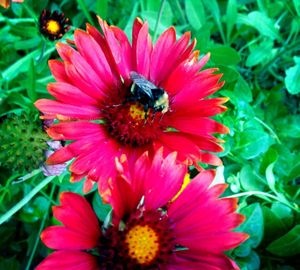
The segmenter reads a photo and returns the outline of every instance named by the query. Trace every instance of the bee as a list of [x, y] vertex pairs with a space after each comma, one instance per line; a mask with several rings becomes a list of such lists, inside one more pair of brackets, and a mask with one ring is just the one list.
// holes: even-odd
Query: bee
[[130, 72], [130, 77], [133, 82], [130, 91], [130, 96], [128, 97], [128, 101], [138, 101], [144, 107], [144, 111], [147, 113], [149, 109], [153, 109], [153, 112], [161, 112], [162, 114], [166, 113], [169, 109], [169, 96], [163, 88], [158, 87], [149, 81], [141, 75], [135, 72]]

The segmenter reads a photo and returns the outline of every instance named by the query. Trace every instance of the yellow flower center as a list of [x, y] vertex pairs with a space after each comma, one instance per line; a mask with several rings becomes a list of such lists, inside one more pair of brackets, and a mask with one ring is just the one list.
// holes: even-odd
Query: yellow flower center
[[145, 111], [144, 110], [141, 106], [134, 104], [130, 106], [129, 111], [130, 116], [135, 120], [144, 120], [146, 115]]
[[148, 264], [153, 261], [156, 257], [159, 251], [160, 247], [159, 242], [159, 238], [155, 230], [153, 230], [150, 226], [146, 225], [137, 225], [130, 229], [126, 236], [125, 243], [128, 245], [129, 255], [132, 258], [137, 260], [139, 264], [143, 265]]
[[46, 25], [46, 27], [47, 31], [51, 33], [52, 34], [57, 34], [60, 30], [60, 25], [57, 21], [53, 20], [49, 20]]

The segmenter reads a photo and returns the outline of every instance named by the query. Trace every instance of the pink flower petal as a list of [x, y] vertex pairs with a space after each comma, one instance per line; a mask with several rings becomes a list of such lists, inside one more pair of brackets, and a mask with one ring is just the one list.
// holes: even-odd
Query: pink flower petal
[[99, 119], [100, 117], [100, 112], [98, 108], [93, 106], [87, 105], [83, 106], [83, 107], [67, 104], [57, 101], [45, 99], [38, 99], [40, 100], [36, 101], [34, 105], [45, 114], [52, 115], [53, 119], [55, 118], [59, 119], [63, 119], [63, 120], [76, 118], [84, 120], [88, 120]]
[[52, 269], [59, 270], [99, 270], [99, 266], [97, 262], [97, 258], [87, 253], [76, 251], [58, 251], [51, 254], [38, 265], [35, 269], [38, 270], [54, 270]]
[[[182, 185], [185, 174], [187, 173], [186, 166], [182, 165], [176, 164], [177, 154], [174, 152], [163, 158], [163, 149], [158, 150], [153, 159], [151, 168], [148, 169], [148, 173], [144, 174], [145, 203], [145, 209], [157, 209], [165, 205], [177, 194], [180, 189]], [[141, 177], [140, 177], [135, 181], [140, 181]]]
[[166, 61], [176, 40], [176, 32], [174, 27], [170, 27], [172, 28], [167, 29], [158, 39], [154, 47], [151, 57], [150, 75], [150, 79], [153, 83], [157, 84], [161, 81], [158, 78], [160, 73], [162, 72], [166, 63]]
[[73, 64], [67, 62], [66, 64], [65, 62], [65, 69], [68, 76], [69, 77], [72, 84], [91, 97], [97, 100], [102, 101], [105, 96], [106, 98], [106, 94], [103, 91], [104, 86], [101, 88], [94, 86], [92, 82], [88, 81], [88, 78], [83, 77], [77, 70]]
[[70, 84], [62, 82], [56, 82], [54, 83], [48, 83], [47, 88], [48, 92], [58, 100], [61, 102], [64, 102], [68, 104], [77, 105], [98, 105], [98, 101], [87, 95], [76, 87]]
[[138, 33], [137, 40], [135, 46], [134, 48], [133, 46], [134, 60], [135, 64], [136, 62], [136, 72], [140, 74], [147, 78], [149, 77], [150, 63], [150, 59], [152, 51], [152, 43], [148, 30], [148, 26], [147, 22], [145, 22]]
[[88, 122], [61, 122], [61, 123], [53, 125], [49, 128], [47, 130], [48, 135], [53, 139], [58, 140], [75, 140], [80, 139], [84, 137], [94, 137], [98, 139], [99, 141], [104, 139], [106, 135], [104, 132], [102, 125], [96, 123]]
[[99, 224], [96, 216], [93, 210], [90, 205], [85, 198], [75, 193], [68, 192], [64, 192], [60, 194], [60, 206], [53, 207], [53, 213], [56, 219], [63, 223], [65, 227], [73, 231], [84, 235], [88, 238], [97, 240], [101, 235]]
[[69, 83], [69, 79], [67, 75], [65, 70], [65, 66], [63, 62], [56, 60], [49, 60], [48, 63], [50, 69], [52, 74], [56, 81], [63, 82]]
[[73, 230], [65, 227], [59, 226], [50, 226], [43, 231], [41, 235], [41, 239], [46, 246], [53, 249], [68, 250], [83, 250], [95, 248], [97, 244], [98, 240], [97, 238], [91, 238], [90, 235], [85, 235], [80, 232], [76, 232]]
[[178, 269], [187, 270], [192, 269], [219, 270], [239, 270], [239, 268], [228, 258], [225, 255], [221, 254], [216, 255], [207, 253], [193, 253], [190, 251], [178, 251], [180, 252], [176, 252], [176, 254], [173, 258], [171, 264], [174, 265], [175, 269], [177, 269], [176, 267], [180, 267]]
[[84, 59], [88, 62], [99, 77], [105, 84], [108, 90], [118, 86], [118, 82], [114, 76], [111, 68], [101, 47], [97, 43], [90, 35], [85, 32], [81, 30], [76, 30], [74, 34], [75, 43], [78, 50]]

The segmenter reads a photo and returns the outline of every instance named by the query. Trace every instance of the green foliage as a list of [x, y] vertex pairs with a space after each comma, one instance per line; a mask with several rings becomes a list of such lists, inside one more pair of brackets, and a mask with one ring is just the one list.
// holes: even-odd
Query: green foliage
[[[296, 270], [299, 265], [300, 245], [300, 217], [299, 213], [300, 195], [299, 183], [300, 175], [300, 36], [300, 1], [238, 0], [221, 1], [211, 0], [125, 0], [84, 0], [42, 1], [26, 0], [23, 4], [13, 3], [10, 9], [0, 8], [0, 112], [1, 150], [5, 145], [2, 138], [12, 139], [5, 130], [5, 118], [12, 114], [33, 115], [36, 120], [39, 116], [32, 104], [38, 98], [49, 97], [45, 85], [54, 80], [47, 65], [47, 60], [58, 58], [53, 42], [46, 40], [38, 31], [37, 19], [44, 8], [62, 11], [70, 18], [73, 27], [61, 40], [73, 39], [73, 28], [84, 28], [86, 22], [98, 26], [96, 14], [125, 30], [129, 37], [133, 20], [138, 16], [148, 21], [151, 34], [154, 39], [171, 25], [175, 25], [179, 37], [186, 31], [191, 31], [192, 37], [198, 38], [196, 47], [202, 55], [211, 52], [211, 58], [206, 67], [218, 67], [227, 84], [215, 95], [229, 97], [227, 112], [215, 118], [230, 128], [230, 134], [223, 136], [225, 150], [220, 155], [224, 164], [224, 177], [229, 186], [225, 196], [240, 197], [239, 210], [248, 219], [237, 229], [250, 235], [249, 239], [230, 253], [242, 270]], [[57, 177], [44, 177], [34, 164], [26, 173], [1, 163], [0, 170], [0, 269], [33, 269], [47, 254], [47, 249], [40, 243], [38, 235], [46, 225], [56, 223], [49, 206], [58, 204], [58, 194], [66, 190], [81, 193], [82, 182], [74, 184], [69, 183], [70, 174], [66, 172]], [[87, 197], [91, 202], [100, 220], [106, 222], [110, 216], [110, 207], [102, 202], [94, 189]], [[26, 147], [19, 145], [15, 153]], [[23, 138], [30, 137], [25, 131]]]

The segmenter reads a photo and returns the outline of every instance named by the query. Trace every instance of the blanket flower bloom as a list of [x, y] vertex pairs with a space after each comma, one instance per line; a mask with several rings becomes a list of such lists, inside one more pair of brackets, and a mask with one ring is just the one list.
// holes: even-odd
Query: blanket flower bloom
[[60, 205], [53, 208], [54, 217], [62, 222], [63, 226], [51, 226], [42, 231], [41, 238], [45, 245], [56, 251], [42, 261], [36, 270], [48, 270], [52, 269], [67, 270], [72, 269], [77, 270], [146, 269], [185, 270], [192, 269], [215, 270], [227, 270], [240, 269], [233, 261], [224, 255], [224, 251], [236, 247], [248, 237], [245, 233], [231, 232], [244, 220], [243, 216], [235, 212], [237, 205], [237, 199], [228, 198], [218, 199], [226, 187], [225, 183], [209, 187], [214, 177], [214, 171], [203, 171], [197, 176], [176, 196], [180, 190], [187, 168], [183, 165], [176, 165], [176, 156], [173, 152], [164, 159], [161, 150], [151, 160], [147, 154], [142, 155], [136, 162], [134, 166], [130, 166], [125, 156], [116, 162], [118, 175], [110, 181], [110, 192], [106, 198], [113, 207], [112, 221], [110, 225], [100, 225], [94, 212], [85, 198], [74, 193], [65, 192], [60, 195]]
[[110, 26], [99, 18], [103, 35], [94, 27], [88, 24], [86, 32], [82, 30], [76, 30], [74, 34], [74, 44], [77, 49], [62, 43], [57, 43], [57, 50], [63, 61], [50, 60], [49, 65], [52, 73], [57, 82], [48, 84], [48, 91], [57, 100], [41, 99], [34, 103], [47, 119], [57, 119], [62, 121], [48, 129], [49, 136], [56, 140], [72, 140], [73, 142], [55, 153], [48, 160], [48, 164], [57, 164], [76, 158], [70, 168], [72, 175], [71, 181], [79, 181], [86, 175], [85, 190], [89, 189], [92, 183], [114, 175], [114, 157], [124, 154], [134, 159], [146, 151], [153, 154], [156, 150], [163, 146], [167, 154], [174, 151], [178, 152], [178, 160], [187, 164], [197, 166], [197, 162], [215, 165], [221, 165], [221, 160], [210, 152], [219, 152], [224, 149], [218, 144], [221, 140], [214, 138], [213, 133], [228, 133], [228, 128], [210, 118], [211, 117], [226, 110], [225, 103], [227, 98], [206, 98], [223, 86], [224, 82], [220, 82], [221, 74], [215, 74], [216, 68], [201, 70], [209, 58], [209, 53], [199, 60], [199, 51], [193, 51], [196, 41], [190, 42], [190, 33], [186, 33], [177, 41], [174, 27], [169, 28], [161, 35], [153, 46], [148, 30], [148, 24], [136, 19], [133, 26], [131, 44], [123, 31], [115, 26]]

